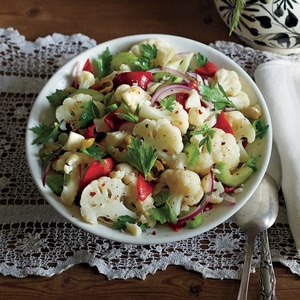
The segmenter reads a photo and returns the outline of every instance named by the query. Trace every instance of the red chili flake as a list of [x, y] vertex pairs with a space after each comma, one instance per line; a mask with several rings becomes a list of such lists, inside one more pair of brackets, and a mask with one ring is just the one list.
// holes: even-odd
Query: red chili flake
[[153, 230], [152, 235], [156, 235], [156, 231], [154, 231]]
[[93, 197], [96, 195], [96, 192], [90, 192], [90, 196]]

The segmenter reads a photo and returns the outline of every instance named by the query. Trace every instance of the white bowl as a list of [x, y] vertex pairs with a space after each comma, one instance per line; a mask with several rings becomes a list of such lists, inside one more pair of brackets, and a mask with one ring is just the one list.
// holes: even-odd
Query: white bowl
[[[88, 232], [98, 236], [119, 242], [137, 244], [152, 244], [172, 242], [189, 238], [198, 235], [211, 229], [225, 221], [229, 218], [243, 206], [251, 196], [260, 182], [267, 168], [269, 162], [272, 145], [272, 131], [271, 122], [268, 110], [264, 100], [259, 90], [253, 81], [242, 68], [226, 56], [214, 49], [200, 42], [181, 37], [157, 34], [146, 34], [123, 37], [106, 42], [88, 50], [74, 58], [57, 71], [40, 92], [32, 108], [27, 125], [26, 138], [26, 154], [29, 167], [35, 183], [42, 195], [55, 210], [76, 226]], [[205, 55], [219, 67], [223, 67], [227, 69], [236, 71], [239, 75], [244, 90], [250, 97], [252, 103], [259, 103], [262, 109], [265, 121], [269, 125], [269, 129], [264, 138], [250, 145], [250, 150], [256, 157], [260, 157], [258, 164], [258, 169], [250, 179], [246, 182], [243, 192], [236, 195], [237, 203], [232, 205], [226, 203], [215, 205], [213, 209], [205, 213], [205, 218], [203, 223], [200, 227], [193, 229], [182, 229], [178, 232], [165, 225], [149, 229], [140, 236], [134, 236], [129, 233], [120, 232], [102, 224], [92, 225], [85, 222], [80, 215], [79, 207], [68, 207], [61, 203], [58, 197], [53, 194], [49, 187], [44, 187], [42, 183], [42, 174], [39, 156], [39, 147], [31, 144], [36, 135], [29, 129], [42, 123], [49, 124], [54, 120], [54, 111], [50, 106], [46, 96], [52, 94], [57, 89], [62, 89], [70, 85], [72, 81], [72, 71], [79, 60], [84, 63], [87, 58], [96, 59], [108, 46], [112, 54], [127, 49], [132, 45], [148, 38], [158, 38], [166, 41], [180, 51], [184, 52], [189, 51], [200, 52]]]

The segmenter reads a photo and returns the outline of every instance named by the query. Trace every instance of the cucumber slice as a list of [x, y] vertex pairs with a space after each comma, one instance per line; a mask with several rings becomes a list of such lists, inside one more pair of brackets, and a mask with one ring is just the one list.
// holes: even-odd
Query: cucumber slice
[[224, 184], [231, 187], [237, 187], [244, 183], [252, 174], [254, 171], [252, 168], [245, 165], [242, 166], [237, 170], [233, 173], [231, 173], [227, 164], [227, 163], [223, 162], [220, 162], [216, 163], [215, 168], [217, 170], [215, 173], [216, 178]]
[[83, 88], [80, 88], [76, 90], [70, 95], [71, 97], [78, 94], [84, 94], [92, 96], [96, 101], [103, 101], [105, 97], [104, 96], [103, 94], [96, 90]]
[[111, 65], [110, 67], [111, 71], [116, 71], [120, 70], [120, 66], [123, 64], [124, 64], [128, 65], [131, 71], [135, 71], [139, 69], [139, 62], [138, 57], [133, 54], [134, 53], [126, 52], [122, 52], [115, 54], [112, 58]]

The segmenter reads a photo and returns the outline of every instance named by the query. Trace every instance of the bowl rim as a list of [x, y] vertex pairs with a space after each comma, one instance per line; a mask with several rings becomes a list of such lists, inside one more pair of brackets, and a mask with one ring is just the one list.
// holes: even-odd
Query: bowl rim
[[[29, 115], [26, 128], [25, 147], [27, 164], [30, 170], [31, 176], [40, 193], [47, 202], [62, 216], [68, 221], [77, 227], [96, 236], [121, 243], [140, 244], [144, 245], [169, 243], [187, 239], [206, 232], [224, 222], [243, 206], [247, 202], [258, 186], [264, 175], [267, 169], [271, 154], [272, 144], [272, 128], [270, 115], [265, 101], [260, 91], [252, 79], [247, 72], [231, 59], [224, 54], [206, 44], [195, 40], [180, 36], [165, 34], [137, 34], [117, 38], [103, 42], [87, 50], [72, 58], [55, 72], [43, 87], [34, 102]], [[264, 157], [255, 177], [251, 181], [251, 187], [246, 190], [244, 194], [243, 200], [232, 206], [226, 214], [218, 213], [222, 215], [214, 220], [211, 216], [212, 212], [208, 212], [206, 216], [209, 222], [209, 227], [206, 223], [195, 229], [183, 229], [178, 232], [176, 232], [166, 226], [157, 226], [153, 229], [149, 229], [140, 236], [135, 236], [112, 229], [107, 226], [102, 224], [92, 225], [80, 220], [80, 216], [74, 207], [68, 208], [57, 199], [49, 188], [42, 185], [40, 162], [38, 156], [37, 145], [32, 145], [33, 134], [30, 128], [39, 124], [41, 118], [47, 118], [44, 108], [50, 106], [46, 98], [46, 96], [55, 91], [51, 86], [63, 85], [70, 81], [70, 70], [73, 70], [78, 61], [82, 61], [87, 58], [92, 58], [97, 56], [108, 46], [112, 53], [123, 50], [136, 43], [148, 39], [160, 39], [168, 41], [172, 44], [180, 45], [181, 48], [195, 46], [195, 51], [199, 51], [209, 53], [208, 57], [213, 61], [216, 59], [222, 63], [222, 67], [228, 65], [238, 72], [240, 78], [244, 81], [248, 83], [247, 88], [251, 90], [260, 104], [264, 113], [264, 118], [269, 127], [268, 131], [264, 139], [264, 148], [265, 152], [260, 154]], [[110, 49], [119, 49], [115, 51]], [[193, 51], [191, 48], [187, 51]], [[212, 211], [216, 211], [215, 207]]]

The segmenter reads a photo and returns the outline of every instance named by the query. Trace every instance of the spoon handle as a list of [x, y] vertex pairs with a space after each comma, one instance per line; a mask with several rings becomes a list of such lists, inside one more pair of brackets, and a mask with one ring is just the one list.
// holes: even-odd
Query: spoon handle
[[276, 280], [275, 273], [273, 267], [270, 250], [269, 245], [267, 230], [266, 230], [261, 233], [261, 260], [260, 264], [259, 283], [261, 290], [261, 299], [276, 300], [275, 292]]
[[245, 248], [245, 257], [242, 275], [241, 281], [239, 289], [237, 300], [246, 300], [247, 298], [248, 292], [248, 288], [251, 268], [252, 258], [254, 250], [254, 247], [256, 235], [250, 230], [248, 233]]

